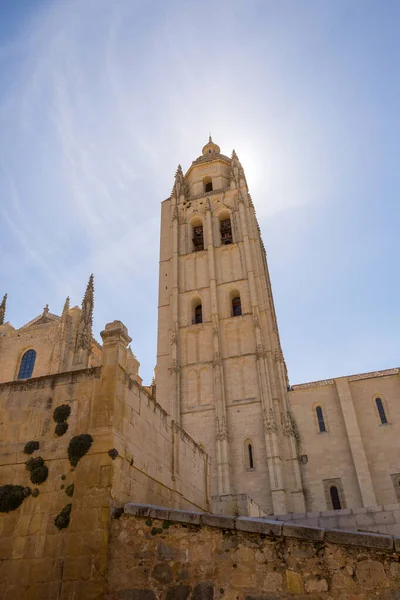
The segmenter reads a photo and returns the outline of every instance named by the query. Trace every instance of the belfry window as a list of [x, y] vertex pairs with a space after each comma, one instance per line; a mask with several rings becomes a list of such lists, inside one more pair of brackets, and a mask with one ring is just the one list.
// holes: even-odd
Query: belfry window
[[204, 244], [203, 227], [204, 226], [201, 225], [193, 227], [193, 237], [192, 239], [193, 243], [194, 251], [200, 251], [204, 250]]
[[230, 218], [219, 221], [221, 222], [220, 223], [220, 229], [221, 241], [221, 245], [225, 245], [232, 244], [232, 233], [231, 222]]
[[379, 416], [381, 423], [382, 424], [386, 424], [388, 423], [387, 419], [382, 400], [380, 398], [376, 398], [376, 400], [375, 401]]
[[339, 510], [342, 508], [340, 500], [338, 488], [334, 485], [330, 487], [330, 494], [333, 510]]
[[203, 322], [202, 311], [202, 305], [200, 304], [195, 307], [193, 324], [199, 324]]
[[232, 306], [233, 316], [241, 316], [242, 314], [241, 302], [240, 297], [234, 297], [232, 301]]
[[321, 406], [317, 406], [316, 408], [316, 412], [318, 423], [319, 431], [322, 432], [327, 432], [324, 418], [322, 408]]
[[212, 191], [213, 190], [213, 186], [211, 177], [205, 177], [203, 181], [204, 189], [204, 193], [207, 193]]
[[36, 351], [30, 348], [22, 357], [20, 366], [17, 379], [26, 379], [31, 377], [33, 372], [36, 356]]

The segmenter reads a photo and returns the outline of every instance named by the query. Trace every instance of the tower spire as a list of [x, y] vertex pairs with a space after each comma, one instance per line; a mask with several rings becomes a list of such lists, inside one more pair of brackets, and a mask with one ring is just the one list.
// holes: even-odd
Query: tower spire
[[62, 313], [62, 318], [66, 318], [65, 317], [68, 313], [70, 309], [70, 298], [68, 295], [65, 301]]
[[6, 309], [7, 293], [3, 296], [3, 299], [0, 305], [0, 325], [3, 325], [4, 323], [5, 313]]
[[78, 327], [76, 345], [76, 350], [83, 349], [89, 352], [91, 351], [92, 335], [93, 312], [94, 302], [94, 277], [91, 273], [89, 280], [82, 302], [80, 321]]
[[83, 321], [86, 326], [92, 327], [93, 318], [94, 298], [94, 276], [95, 275], [91, 274], [89, 280], [82, 303], [82, 310], [81, 321]]
[[176, 196], [177, 202], [179, 202], [180, 197], [182, 193], [185, 198], [187, 194], [187, 185], [185, 181], [183, 171], [181, 166], [179, 163], [175, 176], [175, 180], [173, 189], [172, 194]]

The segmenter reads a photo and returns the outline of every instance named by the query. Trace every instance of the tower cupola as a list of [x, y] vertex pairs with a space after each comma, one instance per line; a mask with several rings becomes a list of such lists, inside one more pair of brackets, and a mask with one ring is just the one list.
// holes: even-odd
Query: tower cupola
[[203, 147], [202, 152], [203, 156], [207, 156], [211, 154], [220, 154], [220, 147], [212, 141], [212, 138], [210, 134], [209, 138], [209, 142]]

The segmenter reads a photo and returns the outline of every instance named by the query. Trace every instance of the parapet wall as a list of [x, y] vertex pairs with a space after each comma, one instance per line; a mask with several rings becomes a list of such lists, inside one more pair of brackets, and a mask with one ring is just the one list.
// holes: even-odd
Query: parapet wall
[[112, 521], [110, 539], [107, 600], [258, 600], [289, 599], [331, 600], [336, 597], [345, 600], [368, 600], [372, 598], [398, 600], [400, 584], [400, 540], [387, 535], [349, 532], [301, 526], [283, 522], [241, 517], [237, 518], [127, 504], [121, 517]]
[[294, 513], [274, 516], [273, 519], [292, 523], [298, 525], [314, 526], [329, 529], [339, 529], [366, 532], [384, 533], [400, 537], [400, 504], [391, 504], [389, 505], [373, 506], [318, 512]]

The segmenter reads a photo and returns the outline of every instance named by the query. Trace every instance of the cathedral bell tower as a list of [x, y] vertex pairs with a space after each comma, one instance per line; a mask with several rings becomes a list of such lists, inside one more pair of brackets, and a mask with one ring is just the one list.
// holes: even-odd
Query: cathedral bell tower
[[305, 508], [297, 450], [296, 431], [289, 409], [287, 393], [288, 379], [280, 343], [265, 252], [243, 168], [234, 150], [230, 158], [222, 154], [211, 138], [185, 175], [179, 164], [171, 196], [162, 203], [158, 324], [158, 350], [156, 374], [157, 399], [171, 415], [210, 455], [212, 463], [211, 492], [214, 497], [247, 494], [268, 513], [304, 512]]

